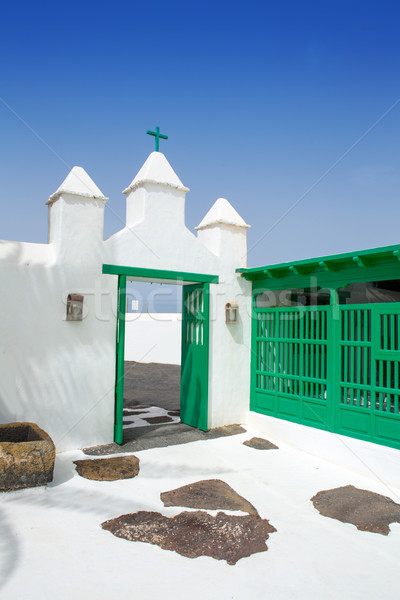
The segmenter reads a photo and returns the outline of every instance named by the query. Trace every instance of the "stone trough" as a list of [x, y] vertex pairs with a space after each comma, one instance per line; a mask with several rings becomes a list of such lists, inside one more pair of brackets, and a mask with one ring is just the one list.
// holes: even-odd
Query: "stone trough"
[[55, 457], [55, 446], [49, 435], [34, 423], [19, 422], [0, 425], [0, 491], [6, 491], [43, 485], [52, 482]]

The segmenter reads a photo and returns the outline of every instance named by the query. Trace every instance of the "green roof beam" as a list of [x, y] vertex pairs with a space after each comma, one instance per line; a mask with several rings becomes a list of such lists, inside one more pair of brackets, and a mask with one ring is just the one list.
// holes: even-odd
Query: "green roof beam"
[[[396, 258], [400, 261], [400, 245], [389, 246], [366, 250], [362, 250], [356, 253], [353, 252], [296, 261], [289, 263], [281, 263], [273, 265], [267, 265], [260, 267], [237, 270], [249, 279], [262, 278], [267, 270], [273, 275], [277, 270], [281, 271], [288, 270], [290, 266], [295, 267], [300, 272], [299, 268], [307, 271], [307, 274], [323, 269], [325, 271], [335, 271], [340, 269], [347, 268], [352, 264], [355, 255], [363, 262], [365, 267], [372, 266], [378, 262], [387, 262]], [[283, 276], [280, 273], [279, 277]]]
[[364, 260], [358, 256], [354, 256], [353, 259], [354, 262], [361, 268], [365, 268], [367, 266]]

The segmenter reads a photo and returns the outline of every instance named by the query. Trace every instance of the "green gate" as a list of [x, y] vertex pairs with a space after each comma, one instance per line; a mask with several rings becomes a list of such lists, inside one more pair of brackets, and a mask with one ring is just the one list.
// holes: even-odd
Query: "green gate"
[[299, 306], [287, 308], [259, 308], [254, 300], [253, 317], [253, 348], [251, 410], [307, 425], [382, 444], [400, 448], [400, 303], [321, 306]]
[[182, 348], [180, 417], [182, 422], [205, 431], [208, 427], [208, 368], [209, 346], [209, 283], [187, 285], [183, 286], [182, 311]]
[[342, 306], [340, 309], [339, 352], [336, 358], [340, 375], [335, 394], [337, 400], [335, 430], [340, 433], [400, 448], [400, 412], [399, 408], [400, 356], [400, 332], [399, 327], [400, 303], [386, 305], [379, 304]]
[[330, 327], [331, 307], [297, 307], [295, 308], [275, 308], [269, 309], [255, 308], [256, 317], [253, 322], [255, 326], [256, 357], [253, 382], [253, 410], [314, 426], [329, 429], [332, 418], [331, 409], [328, 403], [328, 364], [331, 360], [329, 354], [331, 350], [328, 344], [328, 331]]
[[[103, 274], [118, 276], [118, 315], [116, 321], [116, 349], [114, 435], [114, 441], [119, 444], [123, 443], [124, 368], [125, 320], [126, 298], [126, 285], [127, 279], [138, 280], [158, 281], [162, 283], [177, 283], [183, 285], [182, 344], [181, 385], [181, 421], [194, 427], [204, 430], [208, 429], [208, 369], [209, 347], [209, 295], [210, 283], [218, 284], [220, 278], [216, 275], [164, 270], [146, 269], [148, 268], [103, 264]], [[184, 284], [191, 281], [190, 285]]]

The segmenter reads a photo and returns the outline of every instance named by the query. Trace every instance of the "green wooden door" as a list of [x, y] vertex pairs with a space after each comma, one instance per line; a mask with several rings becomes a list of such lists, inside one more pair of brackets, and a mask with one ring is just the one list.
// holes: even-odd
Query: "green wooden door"
[[343, 434], [399, 448], [400, 444], [400, 303], [387, 304], [352, 305], [340, 307], [341, 317], [339, 388], [337, 395], [335, 431]]
[[182, 347], [180, 416], [182, 422], [204, 431], [208, 430], [208, 371], [209, 349], [209, 283], [188, 285], [183, 286], [182, 311]]
[[400, 303], [389, 303], [353, 304], [337, 306], [326, 306], [278, 308], [258, 308], [255, 301], [253, 308], [254, 313], [252, 339], [253, 348], [252, 365], [251, 410], [284, 419], [377, 443], [400, 448]]
[[328, 403], [328, 371], [330, 359], [328, 344], [328, 337], [330, 329], [330, 307], [306, 307], [259, 309], [254, 307], [255, 317], [253, 321], [253, 342], [255, 349], [252, 366], [252, 393], [251, 410], [325, 429], [331, 429], [332, 410]]

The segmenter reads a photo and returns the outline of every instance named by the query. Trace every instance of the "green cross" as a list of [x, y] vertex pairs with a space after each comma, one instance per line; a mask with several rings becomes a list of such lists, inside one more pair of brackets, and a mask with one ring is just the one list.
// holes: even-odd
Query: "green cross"
[[168, 139], [168, 136], [164, 135], [159, 133], [159, 127], [157, 126], [155, 132], [147, 130], [146, 134], [151, 135], [155, 137], [155, 151], [159, 152], [159, 139]]

